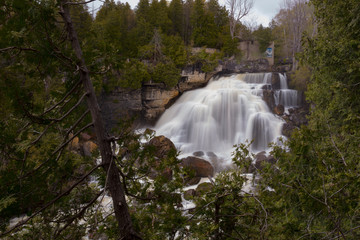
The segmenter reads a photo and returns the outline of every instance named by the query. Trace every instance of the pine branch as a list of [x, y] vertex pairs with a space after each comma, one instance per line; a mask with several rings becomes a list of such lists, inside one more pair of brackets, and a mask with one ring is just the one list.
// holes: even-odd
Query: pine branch
[[103, 189], [85, 206], [84, 206], [80, 212], [73, 216], [67, 221], [66, 225], [64, 225], [60, 230], [59, 229], [55, 235], [55, 239], [59, 237], [62, 231], [63, 231], [75, 220], [82, 217], [87, 209], [92, 206], [99, 197], [99, 196], [103, 194], [104, 190], [105, 189]]
[[55, 108], [64, 102], [68, 96], [74, 92], [81, 83], [81, 80], [79, 80], [73, 87], [70, 91], [68, 91], [65, 95], [60, 101], [44, 111], [40, 116], [42, 116], [53, 110]]
[[74, 184], [67, 190], [61, 194], [59, 195], [51, 201], [41, 208], [34, 213], [25, 220], [22, 221], [17, 224], [13, 227], [6, 231], [0, 234], [0, 237], [3, 237], [22, 226], [28, 222], [33, 218], [55, 203], [56, 202], [63, 197], [67, 195], [77, 186], [83, 181], [90, 175], [99, 167], [101, 166], [101, 164], [96, 166], [92, 169], [86, 174], [78, 181]]

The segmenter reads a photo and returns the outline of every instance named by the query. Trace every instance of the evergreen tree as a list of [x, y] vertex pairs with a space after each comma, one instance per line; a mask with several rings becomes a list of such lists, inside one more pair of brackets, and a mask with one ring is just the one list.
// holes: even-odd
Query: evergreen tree
[[169, 18], [171, 19], [172, 23], [172, 32], [173, 34], [177, 34], [180, 36], [184, 36], [184, 23], [183, 4], [182, 0], [172, 0], [169, 7]]

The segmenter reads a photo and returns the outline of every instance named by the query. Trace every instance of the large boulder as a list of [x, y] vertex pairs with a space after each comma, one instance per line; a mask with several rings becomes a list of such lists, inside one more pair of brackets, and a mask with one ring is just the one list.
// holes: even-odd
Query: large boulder
[[181, 165], [189, 168], [195, 172], [195, 177], [212, 177], [214, 174], [214, 169], [212, 165], [207, 161], [206, 160], [195, 157], [190, 156], [181, 160]]
[[168, 154], [175, 153], [176, 149], [176, 148], [172, 141], [164, 136], [160, 135], [162, 136], [157, 136], [153, 138], [149, 141], [149, 145], [153, 146], [155, 147], [155, 151], [154, 153], [156, 157], [161, 158], [165, 158]]
[[244, 168], [243, 171], [245, 173], [253, 173], [257, 170], [262, 170], [267, 163], [274, 164], [276, 163], [276, 159], [272, 156], [266, 156], [266, 152], [264, 151], [260, 152], [255, 155], [255, 162], [248, 167], [249, 168]]
[[190, 190], [185, 191], [183, 196], [185, 200], [192, 200], [194, 197], [196, 193], [197, 192], [193, 189], [188, 189]]
[[175, 146], [170, 139], [169, 139], [164, 136], [156, 136], [149, 141], [149, 145], [154, 147], [154, 156], [158, 158], [158, 160], [156, 160], [155, 164], [150, 170], [149, 176], [151, 179], [155, 179], [159, 174], [165, 178], [170, 180], [171, 178], [172, 180], [172, 171], [170, 168], [166, 168], [159, 172], [155, 169], [161, 164], [161, 160], [166, 158], [170, 155], [171, 155], [175, 156], [176, 152], [177, 151]]
[[268, 163], [273, 164], [274, 164], [276, 163], [276, 159], [272, 156], [267, 156], [266, 157], [265, 152], [259, 152], [255, 157], [255, 168], [260, 170], [263, 169], [264, 165]]
[[200, 184], [199, 184], [197, 188], [196, 187], [195, 196], [199, 196], [203, 195], [212, 190], [214, 186], [212, 186], [214, 185], [208, 182], [204, 182]]

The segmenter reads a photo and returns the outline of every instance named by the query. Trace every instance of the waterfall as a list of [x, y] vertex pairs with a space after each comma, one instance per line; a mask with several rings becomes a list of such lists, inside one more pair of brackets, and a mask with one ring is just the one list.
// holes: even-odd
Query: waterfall
[[288, 89], [287, 79], [285, 74], [283, 74], [279, 73], [280, 81], [280, 90], [276, 90], [274, 93], [275, 104], [278, 105], [280, 104], [284, 106], [285, 108], [294, 107], [298, 106], [298, 91], [290, 89]]
[[182, 154], [191, 154], [196, 151], [212, 152], [220, 156], [224, 156], [230, 159], [230, 154], [233, 150], [233, 145], [244, 142], [253, 140], [252, 151], [256, 152], [266, 150], [270, 142], [275, 141], [277, 137], [281, 136], [281, 132], [283, 121], [270, 112], [267, 105], [261, 98], [264, 85], [271, 84], [271, 74], [265, 74], [239, 74], [226, 77], [222, 77], [217, 80], [212, 79], [206, 87], [201, 89], [185, 92], [173, 106], [166, 110], [155, 126], [158, 135], [164, 135], [172, 140]]

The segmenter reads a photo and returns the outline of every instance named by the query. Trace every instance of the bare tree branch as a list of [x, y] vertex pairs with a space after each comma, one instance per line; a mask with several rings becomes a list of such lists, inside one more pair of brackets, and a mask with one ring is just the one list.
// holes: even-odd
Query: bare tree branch
[[240, 38], [240, 36], [236, 34], [236, 28], [238, 24], [240, 24], [242, 18], [249, 14], [250, 10], [252, 9], [254, 2], [253, 0], [226, 0], [226, 4], [229, 10], [229, 17], [230, 33], [233, 40], [236, 37]]
[[88, 0], [90, 1], [82, 2], [68, 2], [62, 3], [65, 5], [82, 5], [90, 3], [96, 1], [94, 0]]

